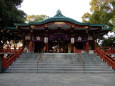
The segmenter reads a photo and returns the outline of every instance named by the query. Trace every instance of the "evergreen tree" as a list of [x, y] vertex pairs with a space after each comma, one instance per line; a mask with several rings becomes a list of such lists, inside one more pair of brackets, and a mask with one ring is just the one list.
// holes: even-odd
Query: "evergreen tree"
[[[84, 15], [82, 17], [82, 21], [85, 22], [90, 22], [92, 24], [106, 24], [111, 26], [112, 27], [113, 27], [112, 33], [113, 32], [115, 31], [115, 0], [91, 0], [90, 4], [91, 6], [90, 11], [92, 12], [90, 13], [84, 13]], [[113, 47], [114, 45], [114, 41], [113, 41], [115, 38], [115, 37], [109, 37], [107, 38], [101, 37], [96, 40], [101, 41], [99, 40], [103, 41], [101, 45], [103, 47]]]
[[115, 19], [115, 0], [91, 0], [90, 4], [91, 6], [90, 11], [92, 12], [90, 13], [84, 13], [84, 15], [82, 17], [83, 22], [86, 21], [84, 22], [89, 22], [93, 24], [107, 24], [115, 27], [115, 23], [114, 25]]
[[23, 11], [18, 9], [19, 8], [21, 3], [22, 3], [23, 0], [0, 0], [0, 27], [9, 26], [13, 26], [15, 22], [16, 23], [23, 23], [24, 22], [24, 18], [26, 15]]
[[26, 18], [26, 22], [30, 23], [28, 22], [34, 22], [41, 21], [48, 18], [50, 16], [45, 15], [41, 14], [43, 15], [28, 15]]

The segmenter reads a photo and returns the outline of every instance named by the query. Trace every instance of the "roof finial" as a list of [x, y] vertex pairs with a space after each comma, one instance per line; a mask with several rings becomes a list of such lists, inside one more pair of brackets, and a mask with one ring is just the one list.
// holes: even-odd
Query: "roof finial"
[[63, 16], [63, 15], [60, 10], [61, 9], [58, 9], [56, 15], [53, 17], [55, 17], [59, 16], [57, 17], [61, 16], [59, 17]]

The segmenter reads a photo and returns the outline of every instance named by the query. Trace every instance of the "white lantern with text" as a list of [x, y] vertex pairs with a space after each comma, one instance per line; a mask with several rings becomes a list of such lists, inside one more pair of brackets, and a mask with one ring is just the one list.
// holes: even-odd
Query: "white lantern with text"
[[48, 37], [44, 37], [44, 43], [48, 43]]
[[71, 43], [74, 44], [75, 40], [75, 38], [73, 36], [71, 39]]

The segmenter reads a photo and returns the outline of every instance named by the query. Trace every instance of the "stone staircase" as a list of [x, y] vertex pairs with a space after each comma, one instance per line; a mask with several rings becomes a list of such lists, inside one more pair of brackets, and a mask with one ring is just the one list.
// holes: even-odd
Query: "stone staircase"
[[37, 53], [29, 53], [27, 54], [23, 53], [7, 70], [6, 72], [15, 73], [114, 73], [114, 70], [110, 69], [112, 68], [110, 67], [104, 62], [95, 54], [82, 53], [81, 56], [83, 57], [84, 65], [81, 61], [78, 55], [79, 54], [73, 53], [44, 53], [42, 54], [42, 58], [40, 60], [38, 64], [37, 63], [37, 57], [40, 55]]

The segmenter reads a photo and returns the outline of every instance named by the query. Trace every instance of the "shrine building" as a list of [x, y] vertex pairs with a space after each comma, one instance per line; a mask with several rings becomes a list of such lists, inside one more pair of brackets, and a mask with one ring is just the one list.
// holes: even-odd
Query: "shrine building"
[[37, 52], [42, 52], [43, 49], [45, 49], [44, 52], [49, 53], [73, 53], [75, 49], [76, 50], [87, 52], [88, 52], [91, 50], [95, 50], [96, 46], [95, 45], [95, 40], [105, 34], [112, 30], [113, 29], [108, 26], [103, 24], [95, 24], [85, 23], [79, 22], [71, 18], [67, 17], [62, 14], [60, 10], [59, 9], [54, 17], [51, 17], [41, 21], [28, 23], [24, 24], [20, 24], [16, 23], [15, 26], [16, 27], [6, 27], [5, 29], [15, 32], [18, 32], [19, 35], [22, 36], [22, 40], [24, 40], [24, 47], [30, 52], [39, 53]]

